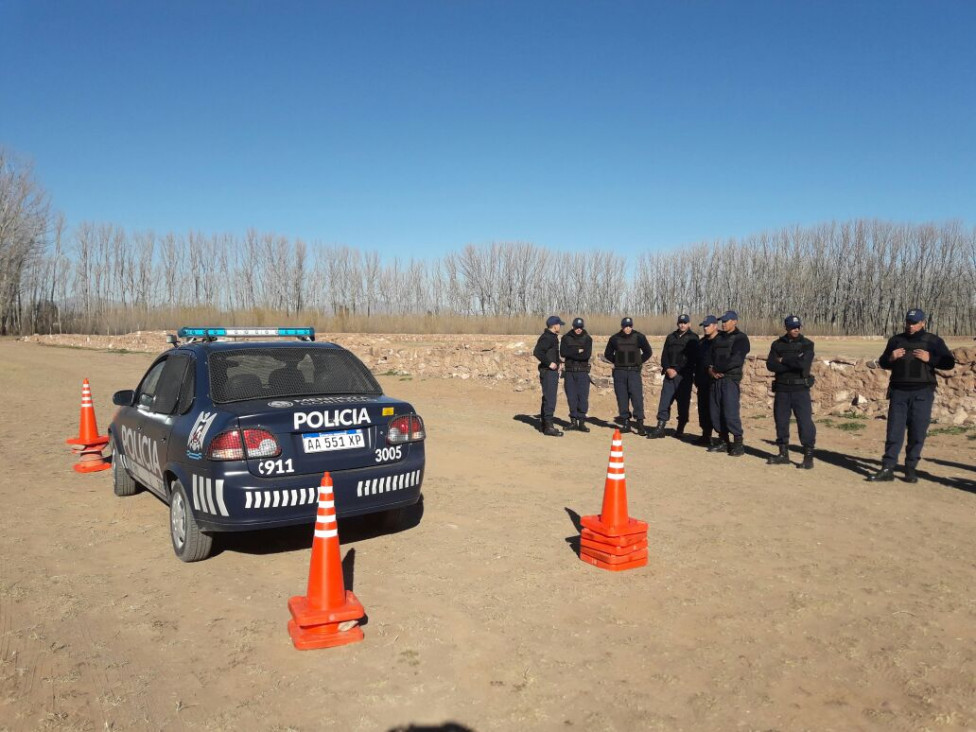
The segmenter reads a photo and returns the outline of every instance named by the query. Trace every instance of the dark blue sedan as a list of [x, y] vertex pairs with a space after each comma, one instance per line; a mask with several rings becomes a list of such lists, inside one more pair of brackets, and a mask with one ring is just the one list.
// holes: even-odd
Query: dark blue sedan
[[197, 561], [210, 556], [214, 533], [313, 523], [316, 515], [319, 483], [324, 470], [332, 473], [337, 515], [343, 517], [383, 512], [383, 523], [394, 528], [403, 509], [420, 501], [425, 462], [425, 424], [409, 403], [386, 396], [370, 371], [354, 354], [336, 344], [315, 342], [312, 328], [183, 328], [172, 341], [174, 347], [157, 358], [135, 389], [117, 392], [112, 400], [120, 407], [109, 428], [113, 449], [114, 493], [126, 497], [145, 487], [169, 504], [172, 544], [182, 561]]

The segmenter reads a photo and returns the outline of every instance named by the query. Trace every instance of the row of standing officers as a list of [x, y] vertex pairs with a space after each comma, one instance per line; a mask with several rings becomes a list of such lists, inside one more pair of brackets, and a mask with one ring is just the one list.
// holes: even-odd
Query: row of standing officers
[[[610, 337], [602, 358], [612, 365], [613, 384], [618, 406], [616, 421], [623, 432], [631, 431], [631, 419], [638, 435], [663, 439], [673, 404], [677, 405], [676, 437], [683, 437], [688, 422], [692, 385], [698, 389], [698, 418], [702, 433], [695, 443], [713, 452], [725, 452], [732, 457], [744, 455], [740, 386], [750, 345], [749, 337], [738, 328], [739, 315], [730, 309], [721, 316], [707, 315], [700, 324], [704, 335], [693, 332], [688, 314], [679, 315], [676, 329], [667, 336], [661, 353], [662, 388], [654, 427], [648, 432], [645, 426], [642, 368], [653, 352], [645, 335], [634, 329], [631, 317], [622, 318], [620, 331]], [[905, 481], [917, 482], [916, 471], [931, 415], [936, 386], [935, 369], [952, 369], [956, 362], [942, 339], [925, 330], [925, 312], [916, 308], [906, 312], [905, 330], [889, 339], [878, 365], [891, 371], [886, 445], [881, 467], [869, 480], [891, 481], [907, 430], [908, 444], [905, 460]], [[811, 371], [815, 356], [813, 341], [803, 336], [801, 318], [792, 314], [784, 320], [785, 333], [772, 344], [765, 365], [773, 375], [773, 383], [777, 454], [766, 459], [770, 465], [789, 464], [789, 427], [791, 415], [796, 418], [803, 459], [800, 468], [812, 469], [816, 437], [810, 390], [815, 383]], [[590, 432], [586, 424], [593, 342], [582, 318], [574, 318], [571, 331], [558, 338], [563, 321], [556, 315], [550, 316], [535, 348], [542, 388], [541, 429], [546, 436], [563, 435], [553, 422], [561, 364], [570, 416], [570, 430]]]

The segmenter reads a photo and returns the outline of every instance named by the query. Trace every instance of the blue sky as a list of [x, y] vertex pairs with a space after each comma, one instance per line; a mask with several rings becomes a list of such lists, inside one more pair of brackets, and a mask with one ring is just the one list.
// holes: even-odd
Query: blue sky
[[84, 220], [162, 231], [242, 232], [251, 227], [291, 237], [377, 250], [385, 256], [437, 256], [470, 243], [519, 240], [561, 250], [611, 249], [626, 255], [793, 225], [863, 217], [915, 222], [951, 219], [976, 222], [976, 2], [739, 2], [446, 2], [56, 2], [52, 0], [0, 0], [0, 144], [34, 160], [36, 175], [72, 225]]

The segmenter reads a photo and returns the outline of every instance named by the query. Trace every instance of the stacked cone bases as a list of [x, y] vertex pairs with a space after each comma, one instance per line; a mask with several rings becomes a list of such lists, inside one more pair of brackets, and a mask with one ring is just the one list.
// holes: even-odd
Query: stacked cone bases
[[332, 480], [329, 472], [325, 472], [321, 480], [307, 591], [307, 595], [291, 597], [288, 604], [292, 617], [288, 624], [288, 630], [295, 647], [300, 650], [327, 648], [363, 641], [363, 632], [358, 623], [365, 614], [364, 608], [352, 592], [345, 589], [340, 554]]
[[629, 517], [627, 507], [626, 483], [621, 433], [617, 429], [613, 437], [605, 485], [602, 512], [598, 515], [583, 516], [581, 520], [580, 557], [582, 561], [610, 571], [620, 571], [646, 566], [648, 559], [647, 523]]
[[79, 455], [79, 461], [73, 466], [75, 471], [83, 473], [97, 472], [108, 469], [110, 465], [106, 458], [102, 455], [102, 451], [108, 443], [109, 439], [107, 435], [99, 435], [97, 425], [89, 382], [87, 378], [83, 380], [79, 433], [77, 437], [67, 439], [66, 443], [74, 446], [75, 453]]

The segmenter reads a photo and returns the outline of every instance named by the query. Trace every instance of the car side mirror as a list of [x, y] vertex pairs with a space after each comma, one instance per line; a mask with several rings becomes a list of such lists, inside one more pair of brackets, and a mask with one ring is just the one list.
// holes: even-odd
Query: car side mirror
[[116, 392], [113, 396], [113, 404], [119, 406], [132, 406], [135, 394], [134, 390], [123, 390]]

